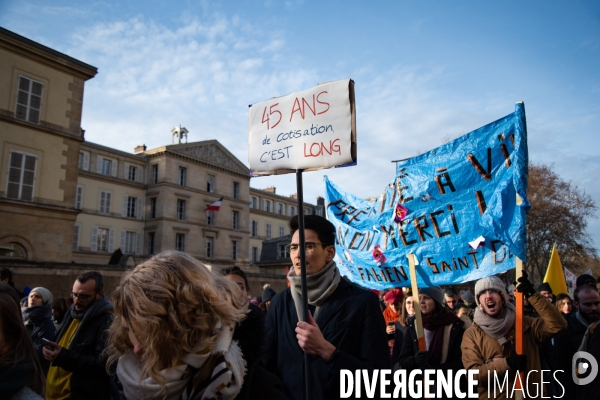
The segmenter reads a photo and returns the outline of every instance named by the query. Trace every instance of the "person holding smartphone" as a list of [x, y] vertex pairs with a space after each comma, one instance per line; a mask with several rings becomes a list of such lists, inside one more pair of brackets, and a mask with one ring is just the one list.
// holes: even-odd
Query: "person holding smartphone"
[[45, 376], [51, 363], [44, 357], [43, 352], [44, 340], [48, 341], [53, 340], [56, 333], [56, 329], [52, 319], [52, 311], [53, 295], [49, 290], [43, 287], [37, 287], [32, 289], [27, 298], [27, 306], [22, 308], [23, 321], [35, 346]]

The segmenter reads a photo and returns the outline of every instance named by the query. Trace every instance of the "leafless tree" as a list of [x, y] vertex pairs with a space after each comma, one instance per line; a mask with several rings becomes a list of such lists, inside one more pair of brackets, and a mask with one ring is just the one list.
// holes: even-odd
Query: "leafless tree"
[[581, 189], [571, 183], [564, 180], [553, 171], [552, 166], [540, 164], [529, 164], [528, 198], [531, 208], [527, 217], [527, 259], [525, 268], [536, 283], [542, 282], [548, 265], [554, 243], [556, 243], [563, 267], [567, 268], [578, 275], [590, 267], [598, 267], [600, 263], [596, 249], [592, 245], [592, 239], [586, 230], [589, 218], [596, 218], [597, 207], [593, 199]]

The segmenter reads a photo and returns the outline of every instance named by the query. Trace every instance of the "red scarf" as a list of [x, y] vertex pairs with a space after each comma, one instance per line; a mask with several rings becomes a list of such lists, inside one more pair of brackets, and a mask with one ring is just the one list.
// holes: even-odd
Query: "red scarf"
[[441, 363], [444, 334], [444, 330], [445, 326], [452, 324], [455, 322], [461, 320], [453, 313], [444, 309], [441, 313], [434, 315], [434, 313], [426, 314], [422, 316], [423, 327], [428, 330], [434, 332], [428, 351], [430, 355], [429, 363], [432, 365], [438, 365]]
[[383, 314], [386, 324], [391, 321], [395, 322], [398, 321], [399, 315], [399, 314], [394, 312], [389, 305], [388, 305], [384, 311], [383, 310]]

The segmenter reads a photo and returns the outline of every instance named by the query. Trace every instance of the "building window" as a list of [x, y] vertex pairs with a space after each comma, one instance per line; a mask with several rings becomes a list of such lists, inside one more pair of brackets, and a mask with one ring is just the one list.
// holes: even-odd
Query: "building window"
[[271, 239], [272, 235], [271, 237], [271, 225], [272, 224], [268, 223], [266, 225], [266, 239]]
[[304, 215], [310, 215], [310, 210], [308, 209], [304, 209]]
[[313, 213], [316, 215], [321, 216], [323, 216], [323, 208], [321, 207], [319, 207], [315, 209]]
[[137, 233], [135, 232], [123, 231], [125, 232], [121, 232], [122, 237], [121, 238], [121, 243], [122, 251], [127, 254], [135, 254], [136, 243], [137, 239]]
[[285, 215], [285, 205], [281, 203], [278, 203], [277, 206], [277, 213], [281, 215]]
[[98, 156], [97, 161], [96, 172], [102, 174], [110, 176], [117, 176], [117, 161], [106, 159], [102, 157]]
[[296, 207], [292, 206], [290, 206], [289, 211], [290, 211], [289, 216], [295, 216], [296, 214]]
[[149, 232], [148, 235], [148, 254], [152, 255], [153, 254], [155, 253], [155, 232]]
[[280, 226], [279, 229], [279, 237], [281, 237], [285, 236], [285, 228], [284, 226]]
[[208, 175], [207, 178], [207, 192], [214, 192], [215, 188], [215, 176], [213, 175]]
[[151, 183], [154, 184], [158, 183], [158, 166], [157, 164], [153, 164], [151, 168]]
[[[155, 197], [151, 198], [150, 199], [150, 218], [156, 218], [156, 214], [157, 198]], [[150, 254], [152, 254], [151, 252]]]
[[237, 260], [238, 258], [238, 241], [232, 241], [232, 260]]
[[182, 186], [186, 186], [186, 183], [187, 169], [183, 167], [179, 167], [178, 184]]
[[102, 228], [98, 228], [97, 231], [97, 251], [102, 251], [104, 252], [108, 251], [109, 235], [109, 229]]
[[209, 258], [213, 258], [214, 256], [214, 238], [210, 237], [207, 237], [206, 240], [206, 257]]
[[185, 216], [186, 210], [186, 201], [184, 200], [178, 199], [177, 202], [177, 219], [182, 221], [186, 219], [186, 214]]
[[239, 199], [240, 191], [240, 184], [237, 182], [233, 182], [233, 198], [235, 199]]
[[259, 208], [258, 198], [253, 196], [250, 199], [250, 208], [257, 209]]
[[17, 99], [15, 118], [37, 124], [40, 120], [41, 104], [43, 88], [43, 84], [26, 77], [20, 76], [19, 79]]
[[86, 152], [80, 152], [79, 155], [78, 169], [87, 171], [89, 170], [89, 166], [90, 154]]
[[33, 193], [35, 177], [35, 172], [37, 159], [36, 156], [24, 153], [13, 151], [11, 151], [8, 179], [7, 184], [6, 197], [16, 199], [29, 201], [33, 201]]
[[177, 233], [176, 236], [176, 242], [175, 247], [177, 251], [181, 251], [181, 252], [185, 251], [185, 234]]
[[138, 218], [140, 213], [140, 202], [138, 198], [129, 196], [124, 196], [123, 201], [123, 205], [122, 216], [130, 218]]
[[264, 200], [264, 211], [269, 212], [271, 212], [271, 201], [269, 200]]
[[258, 222], [254, 220], [252, 220], [251, 223], [251, 229], [250, 236], [253, 237], [257, 237], [258, 235]]
[[77, 251], [79, 248], [79, 240], [80, 226], [78, 225], [74, 225], [74, 229], [73, 246], [73, 251]]
[[287, 246], [283, 244], [279, 244], [281, 245], [278, 245], [278, 259], [287, 258], [291, 257], [290, 256], [288, 249], [287, 251]]
[[77, 186], [76, 195], [75, 207], [76, 209], [81, 210], [82, 208], [82, 203], [83, 187], [81, 186]]
[[207, 221], [207, 225], [214, 225], [215, 223], [215, 214], [214, 210], [208, 210], [206, 211]]
[[259, 248], [257, 247], [252, 247], [251, 252], [251, 262], [253, 263], [257, 263], [259, 260], [259, 254], [260, 256]]
[[100, 201], [99, 212], [103, 214], [110, 214], [111, 193], [109, 192], [101, 191], [100, 196]]
[[235, 229], [239, 229], [239, 211], [233, 211], [232, 216], [232, 228]]
[[130, 165], [128, 167], [127, 178], [128, 180], [133, 181], [137, 181], [138, 177], [138, 167]]

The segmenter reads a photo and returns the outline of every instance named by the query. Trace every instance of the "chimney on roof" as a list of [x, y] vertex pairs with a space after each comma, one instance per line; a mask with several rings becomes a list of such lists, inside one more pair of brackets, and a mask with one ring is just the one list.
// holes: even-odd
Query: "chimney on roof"
[[274, 186], [270, 186], [263, 190], [266, 192], [267, 192], [271, 193], [276, 194], [276, 187]]
[[324, 198], [320, 196], [317, 196], [317, 205], [319, 206], [323, 206], [325, 205], [324, 200]]
[[297, 193], [293, 193], [295, 194], [291, 194], [289, 197], [294, 199], [298, 199]]
[[137, 154], [143, 152], [145, 152], [147, 148], [145, 144], [141, 145], [139, 145], [134, 148], [134, 153]]

